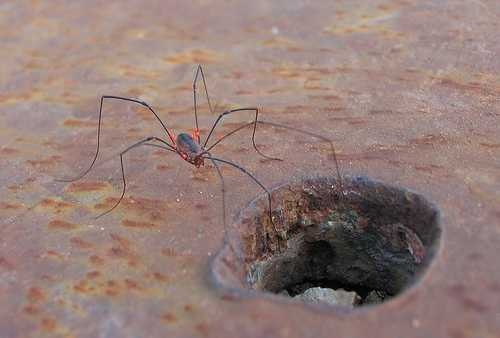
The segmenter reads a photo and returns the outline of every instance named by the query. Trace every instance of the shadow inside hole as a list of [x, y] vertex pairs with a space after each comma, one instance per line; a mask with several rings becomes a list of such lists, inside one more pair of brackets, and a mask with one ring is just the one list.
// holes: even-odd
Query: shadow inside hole
[[352, 292], [347, 305], [356, 306], [382, 302], [398, 294], [413, 284], [429, 265], [437, 250], [441, 231], [439, 225], [439, 213], [435, 206], [418, 194], [362, 177], [344, 178], [342, 187], [331, 177], [319, 177], [284, 185], [274, 190], [272, 194], [275, 231], [266, 211], [267, 206], [265, 197], [258, 198], [242, 211], [232, 230], [227, 236], [225, 245], [212, 262], [212, 276], [218, 287], [239, 295], [248, 294], [248, 291], [265, 291], [317, 302], [325, 301], [331, 304], [346, 304], [330, 298], [339, 297], [339, 289]]

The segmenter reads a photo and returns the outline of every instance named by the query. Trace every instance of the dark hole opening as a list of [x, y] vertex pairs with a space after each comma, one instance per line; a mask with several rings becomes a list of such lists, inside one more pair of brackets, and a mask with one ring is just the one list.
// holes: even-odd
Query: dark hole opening
[[[350, 307], [382, 302], [400, 293], [418, 280], [435, 255], [440, 237], [439, 214], [435, 206], [420, 195], [401, 188], [394, 187], [362, 177], [346, 178], [341, 192], [333, 178], [317, 178], [283, 186], [273, 191], [274, 211], [274, 222], [280, 233], [275, 233], [266, 215], [265, 203], [259, 199], [253, 202], [241, 215], [236, 228], [235, 237], [229, 237], [230, 246], [220, 252], [213, 265], [214, 276], [219, 284], [245, 289], [266, 291], [310, 302], [317, 302]], [[231, 257], [237, 251], [239, 258]]]

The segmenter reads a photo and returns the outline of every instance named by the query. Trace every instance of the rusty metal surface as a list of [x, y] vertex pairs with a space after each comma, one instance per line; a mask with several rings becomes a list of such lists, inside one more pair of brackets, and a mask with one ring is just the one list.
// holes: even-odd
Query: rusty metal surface
[[[500, 245], [500, 139], [499, 126], [500, 106], [500, 4], [496, 1], [307, 1], [272, 2], [156, 1], [96, 2], [1, 2], [0, 7], [0, 225], [0, 337], [279, 337], [500, 337], [500, 271], [497, 258]], [[196, 169], [175, 157], [155, 151], [136, 151], [128, 157], [126, 167], [130, 182], [125, 202], [109, 216], [94, 220], [120, 193], [119, 162], [115, 154], [130, 143], [150, 134], [163, 135], [148, 112], [129, 104], [107, 103], [104, 119], [103, 154], [90, 176], [73, 184], [55, 183], [54, 178], [79, 173], [90, 161], [95, 144], [96, 112], [100, 95], [111, 94], [138, 97], [152, 104], [176, 132], [193, 129], [191, 82], [196, 63], [205, 64], [210, 92], [218, 107], [259, 105], [266, 119], [314, 130], [334, 139], [344, 173], [364, 175], [413, 189], [436, 203], [442, 212], [442, 248], [422, 281], [406, 293], [382, 305], [344, 314], [258, 297], [241, 300], [224, 298], [208, 283], [207, 263], [222, 244], [219, 188], [213, 168]], [[280, 166], [259, 160], [244, 139], [219, 146], [217, 154], [243, 163], [269, 187], [310, 171], [328, 172], [313, 155], [325, 153], [318, 144], [287, 133], [264, 129], [258, 136], [263, 149], [291, 159]], [[233, 215], [261, 192], [238, 174], [227, 169], [229, 210]], [[205, 129], [215, 117], [204, 110], [200, 122]]]

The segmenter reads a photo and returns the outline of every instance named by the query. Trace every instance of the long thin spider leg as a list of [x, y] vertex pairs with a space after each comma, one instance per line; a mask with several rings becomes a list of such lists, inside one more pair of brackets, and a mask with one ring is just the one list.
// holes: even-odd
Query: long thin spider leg
[[[259, 108], [238, 108], [221, 113], [215, 121], [203, 145], [204, 149], [205, 148], [213, 132], [223, 117], [232, 113], [242, 111], [255, 111], [255, 117], [253, 122], [252, 143], [254, 148], [258, 154], [267, 159], [271, 160], [275, 160], [282, 161], [282, 159], [269, 156], [264, 154], [257, 148], [255, 140], [256, 128], [258, 121]], [[211, 149], [214, 146], [210, 146], [207, 150]]]
[[279, 234], [278, 230], [275, 225], [272, 217], [272, 213], [271, 194], [269, 190], [251, 173], [246, 170], [246, 169], [239, 165], [230, 161], [210, 156], [204, 156], [204, 158], [207, 158], [212, 160], [213, 161], [217, 161], [231, 166], [241, 171], [251, 178], [251, 179], [263, 189], [267, 195], [268, 198], [269, 216], [270, 221], [273, 226], [274, 230], [276, 234]]
[[128, 101], [140, 104], [148, 108], [154, 115], [160, 123], [166, 132], [173, 144], [175, 145], [174, 139], [172, 135], [164, 123], [148, 104], [144, 102], [139, 100], [121, 97], [115, 96], [105, 95], [101, 97], [99, 111], [98, 119], [97, 138], [97, 142], [96, 151], [94, 156], [89, 167], [82, 173], [76, 177], [72, 178], [64, 178], [56, 179], [56, 181], [65, 182], [72, 182], [80, 179], [84, 177], [91, 170], [95, 163], [99, 154], [100, 146], [101, 120], [102, 120], [102, 110], [104, 99], [114, 99], [119, 100]]
[[340, 192], [343, 192], [343, 184], [338, 159], [337, 161], [336, 151], [332, 140], [322, 135], [312, 132], [298, 128], [277, 123], [264, 121], [259, 121], [259, 123], [276, 127], [290, 130], [307, 135], [311, 136], [324, 141], [329, 144], [332, 158], [335, 164], [335, 168], [340, 189]]
[[229, 242], [229, 237], [228, 239], [229, 234], [227, 226], [226, 215], [225, 191], [225, 184], [223, 176], [218, 164], [217, 163], [213, 158], [209, 157], [209, 158], [215, 167], [221, 183], [222, 203], [222, 208], [223, 220], [224, 230], [225, 234], [224, 239], [225, 242]]
[[101, 217], [109, 213], [115, 209], [120, 203], [124, 197], [126, 189], [126, 184], [125, 173], [124, 169], [123, 156], [129, 151], [139, 146], [147, 144], [149, 145], [153, 145], [155, 144], [146, 143], [154, 140], [159, 141], [163, 143], [168, 145], [168, 147], [156, 145], [160, 147], [171, 151], [176, 152], [169, 144], [157, 137], [149, 137], [135, 143], [128, 147], [120, 153], [120, 161], [122, 177], [123, 186], [121, 195], [117, 202], [108, 210], [98, 215], [96, 219]]
[[196, 137], [199, 144], [201, 142], [199, 128], [197, 112], [197, 98], [196, 85], [198, 78], [199, 75], [201, 74], [202, 81], [204, 86], [205, 94], [207, 99], [210, 112], [213, 114], [213, 110], [211, 104], [208, 92], [205, 78], [202, 66], [198, 65], [193, 83], [193, 100], [194, 104], [195, 122], [196, 127], [195, 134]]
[[[336, 155], [336, 152], [332, 140], [322, 135], [298, 128], [276, 123], [259, 120], [257, 123], [290, 130], [311, 136], [324, 141], [328, 143], [330, 147], [331, 151], [331, 155], [334, 162], [340, 189], [343, 191], [343, 185], [341, 176], [340, 169]], [[218, 144], [228, 137], [236, 133], [241, 130], [254, 124], [254, 122], [251, 122], [244, 125], [238, 127], [223, 136], [216, 141], [209, 147], [205, 150], [208, 152]]]

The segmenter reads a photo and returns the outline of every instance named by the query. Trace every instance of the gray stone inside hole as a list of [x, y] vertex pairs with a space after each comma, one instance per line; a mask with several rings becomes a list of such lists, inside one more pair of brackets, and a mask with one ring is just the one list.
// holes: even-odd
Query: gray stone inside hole
[[[236, 226], [237, 231], [227, 238], [234, 250], [222, 250], [214, 261], [213, 272], [218, 284], [229, 287], [263, 291], [304, 299], [300, 294], [313, 289], [322, 294], [329, 294], [323, 289], [354, 291], [357, 295], [354, 306], [381, 302], [398, 294], [411, 285], [422, 275], [436, 253], [440, 237], [439, 214], [435, 206], [421, 196], [408, 190], [387, 185], [364, 177], [344, 178], [341, 190], [334, 178], [319, 177], [285, 185], [273, 191], [275, 224], [281, 233], [275, 233], [266, 216], [266, 205], [258, 198], [241, 214]], [[233, 253], [239, 251], [238, 258]]]

